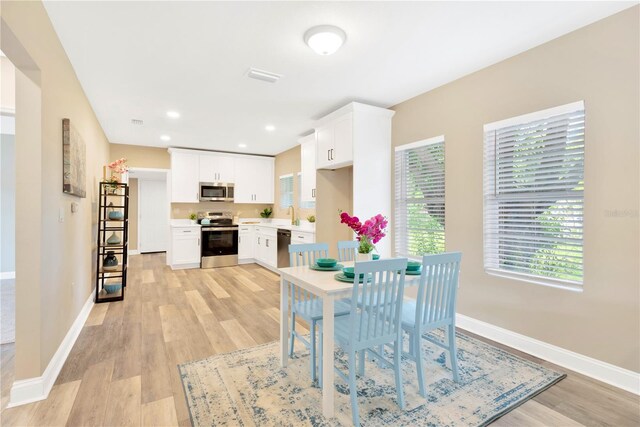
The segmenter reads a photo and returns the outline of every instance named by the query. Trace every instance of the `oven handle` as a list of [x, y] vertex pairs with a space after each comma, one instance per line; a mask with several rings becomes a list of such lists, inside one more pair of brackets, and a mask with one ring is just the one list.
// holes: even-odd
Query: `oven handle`
[[236, 227], [202, 227], [202, 231], [237, 231], [240, 230]]

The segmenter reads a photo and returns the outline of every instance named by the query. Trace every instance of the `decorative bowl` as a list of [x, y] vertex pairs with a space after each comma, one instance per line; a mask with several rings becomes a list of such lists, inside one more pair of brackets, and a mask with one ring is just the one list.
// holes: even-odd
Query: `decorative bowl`
[[108, 218], [111, 220], [120, 220], [124, 218], [123, 212], [119, 211], [112, 211], [108, 213]]
[[[355, 276], [354, 267], [344, 267], [343, 269], [343, 273], [346, 277], [350, 278], [354, 278]], [[364, 275], [365, 274], [360, 274], [360, 279], [362, 279]]]
[[102, 286], [106, 292], [106, 293], [111, 294], [115, 293], [121, 290], [122, 286], [121, 283], [106, 283]]
[[378, 254], [372, 254], [372, 260], [378, 260], [380, 259], [380, 255]]
[[422, 265], [420, 262], [414, 261], [408, 261], [407, 264], [406, 270], [409, 271], [418, 271], [421, 269]]
[[318, 258], [317, 260], [316, 258], [316, 263], [319, 267], [323, 267], [328, 268], [335, 267], [337, 263], [337, 259], [327, 258]]

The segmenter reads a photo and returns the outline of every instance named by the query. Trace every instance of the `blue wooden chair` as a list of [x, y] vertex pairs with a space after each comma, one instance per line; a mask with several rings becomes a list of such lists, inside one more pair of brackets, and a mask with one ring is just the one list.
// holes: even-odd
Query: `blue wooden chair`
[[[317, 380], [316, 371], [316, 330], [317, 322], [322, 319], [323, 313], [323, 309], [322, 300], [318, 298], [314, 295], [290, 283], [291, 307], [291, 328], [289, 356], [293, 357], [295, 337], [299, 339], [310, 351], [311, 375], [312, 381]], [[295, 266], [314, 265], [317, 258], [327, 258], [328, 250], [328, 245], [324, 243], [315, 243], [313, 244], [295, 244], [289, 245], [290, 266]], [[295, 322], [297, 315], [310, 325], [310, 342], [295, 330]], [[335, 316], [344, 315], [349, 313], [349, 305], [342, 301], [336, 301], [335, 310]]]
[[[448, 351], [454, 381], [459, 383], [459, 373], [457, 361], [455, 335], [455, 320], [458, 279], [462, 254], [459, 251], [434, 255], [424, 255], [422, 262], [422, 272], [416, 301], [408, 300], [404, 302], [402, 314], [402, 329], [408, 332], [410, 341], [410, 351], [408, 356], [416, 362], [420, 394], [426, 398], [425, 383], [425, 376], [423, 366], [422, 338]], [[427, 332], [441, 327], [445, 327], [445, 341], [441, 342], [431, 338], [422, 336]]]
[[[404, 409], [404, 400], [401, 371], [402, 337], [401, 320], [407, 258], [380, 260], [355, 263], [355, 275], [349, 316], [335, 317], [334, 330], [335, 340], [348, 356], [348, 375], [336, 369], [337, 374], [349, 384], [353, 421], [354, 425], [359, 426], [359, 413], [357, 399], [356, 376], [356, 353], [360, 359], [358, 374], [364, 375], [365, 350], [372, 353], [375, 357], [394, 369], [397, 394], [397, 404]], [[393, 362], [388, 361], [375, 349], [386, 344], [393, 344], [394, 353]], [[363, 273], [366, 280], [360, 285], [357, 278]], [[320, 321], [320, 338], [322, 341], [322, 321]], [[322, 349], [320, 355], [320, 365], [322, 365]]]
[[338, 257], [340, 262], [347, 261], [356, 261], [356, 256], [357, 250], [359, 246], [359, 241], [338, 241], [337, 245], [338, 249]]

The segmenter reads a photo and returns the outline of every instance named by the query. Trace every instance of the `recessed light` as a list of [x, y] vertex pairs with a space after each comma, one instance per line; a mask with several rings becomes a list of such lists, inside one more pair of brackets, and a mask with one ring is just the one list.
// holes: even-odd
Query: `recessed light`
[[160, 138], [161, 140], [167, 142], [165, 141], [170, 141], [171, 139], [172, 138], [168, 135], [161, 135]]
[[171, 118], [178, 118], [180, 117], [180, 113], [176, 111], [167, 111], [167, 116]]
[[247, 146], [246, 144], [242, 143], [237, 145], [239, 146], [237, 147], [242, 148], [246, 148]]
[[346, 33], [341, 29], [337, 27], [329, 25], [321, 25], [319, 26], [313, 27], [306, 32], [304, 36], [304, 40], [307, 45], [319, 55], [330, 55], [336, 52], [344, 43], [346, 39]]
[[265, 125], [265, 130], [269, 131], [273, 131], [275, 130], [275, 126], [271, 125], [267, 125], [266, 127]]

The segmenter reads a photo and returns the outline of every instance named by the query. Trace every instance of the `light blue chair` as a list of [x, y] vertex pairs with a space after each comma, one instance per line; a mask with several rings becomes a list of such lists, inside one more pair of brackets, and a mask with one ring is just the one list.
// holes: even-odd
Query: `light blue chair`
[[[459, 383], [459, 372], [457, 360], [455, 336], [455, 324], [456, 300], [461, 259], [462, 255], [459, 251], [434, 255], [424, 255], [422, 262], [422, 272], [416, 301], [408, 300], [404, 302], [402, 314], [402, 329], [409, 333], [410, 345], [410, 352], [408, 356], [416, 362], [420, 394], [426, 398], [425, 383], [425, 377], [423, 365], [422, 338], [448, 351], [454, 381]], [[445, 343], [431, 338], [422, 336], [427, 332], [441, 327], [445, 327]]]
[[340, 262], [349, 261], [356, 261], [356, 256], [357, 250], [359, 246], [359, 241], [338, 241], [337, 245], [338, 249], [338, 257]]
[[[379, 261], [356, 262], [354, 271], [355, 275], [349, 316], [335, 317], [334, 330], [335, 340], [348, 356], [348, 375], [336, 369], [336, 373], [349, 384], [353, 424], [359, 426], [359, 413], [357, 399], [356, 374], [356, 353], [360, 359], [358, 374], [364, 376], [365, 351], [369, 352], [385, 364], [394, 368], [398, 405], [404, 409], [404, 398], [402, 384], [401, 365], [402, 343], [401, 319], [407, 258], [399, 258]], [[394, 355], [392, 363], [388, 361], [374, 349], [386, 344], [393, 344]], [[361, 273], [368, 279], [359, 284], [357, 279]], [[322, 321], [320, 321], [320, 338], [322, 341]], [[322, 366], [322, 350], [319, 357]]]
[[[311, 377], [313, 382], [317, 379], [316, 372], [316, 330], [317, 322], [322, 319], [323, 313], [323, 309], [322, 300], [301, 288], [290, 283], [291, 307], [291, 322], [290, 326], [291, 330], [289, 356], [293, 357], [295, 337], [299, 339], [310, 351]], [[314, 243], [312, 244], [295, 244], [289, 245], [290, 267], [298, 266], [313, 265], [318, 258], [327, 258], [328, 250], [328, 245], [324, 243]], [[295, 330], [296, 320], [297, 316], [306, 321], [310, 327], [310, 342]], [[335, 310], [336, 316], [349, 314], [349, 305], [342, 301], [336, 301]]]

